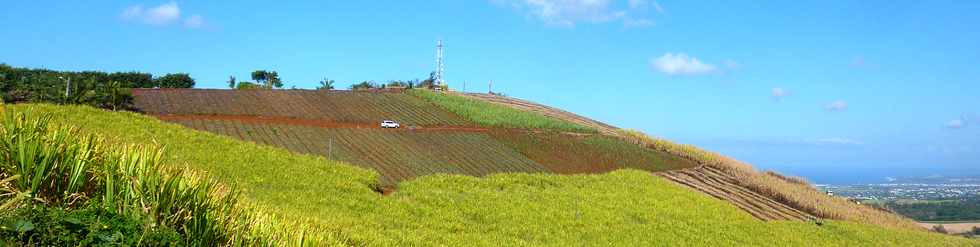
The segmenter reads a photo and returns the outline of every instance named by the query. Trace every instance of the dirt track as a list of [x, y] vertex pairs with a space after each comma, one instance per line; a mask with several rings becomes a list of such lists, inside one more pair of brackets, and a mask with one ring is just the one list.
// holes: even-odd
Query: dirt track
[[[367, 123], [345, 123], [307, 119], [301, 119], [281, 117], [265, 117], [253, 116], [231, 115], [152, 115], [155, 117], [164, 121], [187, 120], [219, 120], [234, 121], [257, 124], [277, 124], [294, 125], [309, 126], [325, 128], [346, 128], [369, 129], [379, 129], [381, 124]], [[403, 126], [402, 128], [392, 129], [387, 129], [394, 131], [453, 131], [476, 132], [486, 132], [491, 130], [488, 128], [457, 126]]]

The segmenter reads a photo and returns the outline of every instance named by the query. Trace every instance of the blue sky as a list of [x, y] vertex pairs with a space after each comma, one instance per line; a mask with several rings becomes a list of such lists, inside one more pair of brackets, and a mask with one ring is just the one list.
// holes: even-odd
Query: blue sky
[[335, 80], [343, 87], [358, 81], [425, 78], [434, 66], [434, 44], [439, 38], [446, 42], [446, 79], [456, 90], [485, 91], [491, 79], [495, 90], [513, 96], [552, 105], [620, 126], [711, 149], [765, 168], [806, 176], [817, 182], [851, 182], [910, 175], [980, 175], [980, 14], [980, 1], [771, 1], [527, 0], [447, 1], [291, 1], [283, 4], [264, 1], [99, 1], [11, 1], [0, 12], [0, 62], [16, 66], [71, 70], [189, 72], [198, 82], [197, 87], [222, 88], [230, 74], [242, 79], [255, 69], [278, 70], [287, 85], [311, 89], [323, 76]]

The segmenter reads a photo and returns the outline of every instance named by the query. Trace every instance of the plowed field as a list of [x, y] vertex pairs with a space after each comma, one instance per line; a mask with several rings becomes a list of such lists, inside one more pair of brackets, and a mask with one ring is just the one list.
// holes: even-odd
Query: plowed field
[[550, 132], [491, 131], [492, 136], [499, 141], [504, 143], [555, 173], [567, 174], [608, 172], [616, 169], [629, 168], [650, 171], [662, 171], [693, 167], [694, 163], [688, 160], [664, 153], [625, 142], [617, 138], [599, 135], [579, 135]]
[[505, 172], [548, 172], [548, 170], [509, 147], [492, 139], [488, 134], [468, 131], [414, 131], [354, 128], [326, 128], [310, 126], [262, 123], [258, 124], [232, 120], [177, 119], [172, 121], [188, 127], [282, 148], [301, 153], [320, 155], [378, 171], [382, 176], [382, 183], [387, 186], [419, 176], [440, 173], [461, 174], [479, 176]]
[[205, 89], [133, 89], [134, 103], [139, 111], [154, 115], [228, 115], [274, 117], [283, 118], [310, 119], [344, 123], [366, 123], [375, 124], [385, 119], [398, 121], [406, 126], [471, 126], [468, 122], [447, 111], [415, 97], [401, 93], [334, 91], [300, 90], [227, 90]]

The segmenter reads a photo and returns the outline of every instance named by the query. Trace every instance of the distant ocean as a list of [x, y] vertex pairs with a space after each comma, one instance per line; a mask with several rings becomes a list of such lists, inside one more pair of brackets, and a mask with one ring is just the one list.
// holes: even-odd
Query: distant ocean
[[850, 167], [822, 167], [818, 168], [808, 167], [768, 167], [760, 165], [755, 166], [760, 169], [771, 169], [787, 175], [799, 176], [807, 178], [811, 183], [822, 184], [848, 185], [855, 184], [883, 183], [888, 182], [888, 178], [918, 178], [930, 176], [957, 177], [980, 177], [980, 170], [971, 170], [936, 167], [928, 168], [911, 168], [852, 166]]

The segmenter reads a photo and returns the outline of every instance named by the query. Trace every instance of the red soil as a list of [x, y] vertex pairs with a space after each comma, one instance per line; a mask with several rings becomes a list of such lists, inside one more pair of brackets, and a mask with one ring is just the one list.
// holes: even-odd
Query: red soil
[[[265, 117], [234, 115], [152, 115], [155, 117], [165, 121], [188, 120], [220, 120], [235, 121], [256, 124], [279, 124], [309, 126], [325, 128], [350, 128], [373, 129], [380, 128], [380, 123], [347, 123], [326, 121], [309, 119], [303, 119], [280, 117]], [[405, 127], [394, 129], [388, 129], [394, 131], [453, 131], [476, 132], [488, 132], [490, 128], [454, 126], [405, 126]]]

